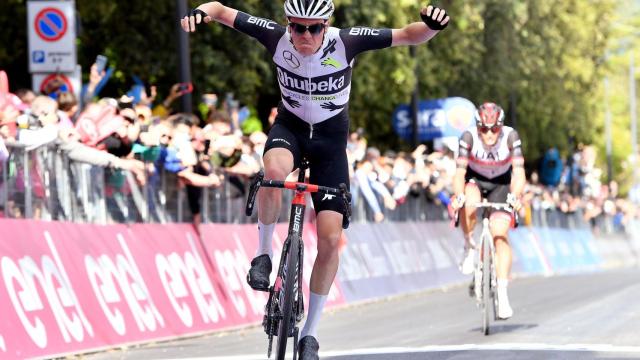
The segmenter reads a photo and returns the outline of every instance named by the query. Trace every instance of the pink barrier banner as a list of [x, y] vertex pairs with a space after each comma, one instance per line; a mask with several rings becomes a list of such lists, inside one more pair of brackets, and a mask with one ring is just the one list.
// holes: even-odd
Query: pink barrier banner
[[[202, 225], [201, 230], [202, 236], [207, 255], [211, 258], [215, 272], [226, 277], [226, 284], [233, 284], [231, 291], [231, 302], [239, 314], [243, 314], [247, 320], [261, 320], [264, 313], [264, 309], [267, 299], [267, 293], [253, 291], [246, 283], [246, 275], [249, 268], [251, 259], [256, 255], [258, 230], [256, 225], [234, 225], [216, 224], [214, 225]], [[303, 287], [306, 303], [308, 299], [310, 277], [317, 251], [316, 227], [312, 224], [306, 223], [303, 230], [303, 239], [305, 247], [303, 265]], [[271, 281], [273, 285], [282, 249], [288, 230], [287, 224], [277, 224], [274, 236], [274, 255]], [[345, 299], [336, 278], [329, 294], [326, 307], [330, 307], [346, 303]], [[304, 308], [309, 308], [307, 303]]]
[[[0, 359], [16, 359], [74, 353], [126, 344], [165, 339], [254, 323], [261, 320], [267, 294], [250, 290], [245, 280], [250, 260], [255, 252], [257, 231], [254, 225], [207, 225], [202, 228], [203, 242], [190, 225], [117, 225], [103, 226], [17, 220], [0, 220], [0, 232], [3, 236], [0, 242], [0, 305], [3, 310], [0, 325]], [[306, 290], [316, 251], [315, 230], [308, 224], [305, 232], [306, 248], [304, 265]], [[345, 302], [339, 286], [333, 287], [329, 306]], [[275, 252], [279, 252], [286, 233], [286, 226], [278, 226]]]

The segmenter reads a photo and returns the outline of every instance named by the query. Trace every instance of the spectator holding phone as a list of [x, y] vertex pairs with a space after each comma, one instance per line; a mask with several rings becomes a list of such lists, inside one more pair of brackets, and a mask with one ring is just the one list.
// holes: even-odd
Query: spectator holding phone
[[161, 104], [153, 108], [153, 115], [164, 117], [169, 116], [172, 112], [171, 107], [174, 101], [186, 94], [192, 92], [193, 88], [191, 84], [181, 83], [177, 83], [172, 86], [169, 94]]
[[100, 55], [96, 60], [96, 62], [91, 66], [89, 79], [89, 83], [84, 86], [82, 90], [81, 98], [81, 112], [89, 104], [91, 103], [93, 98], [98, 95], [101, 88], [108, 78], [108, 74], [105, 70], [106, 66], [106, 58], [105, 56], [104, 61], [100, 60]]

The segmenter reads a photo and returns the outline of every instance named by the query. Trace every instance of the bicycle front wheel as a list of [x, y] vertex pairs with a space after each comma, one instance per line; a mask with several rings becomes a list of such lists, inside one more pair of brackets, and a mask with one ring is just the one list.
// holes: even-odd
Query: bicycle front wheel
[[489, 325], [491, 309], [493, 305], [491, 299], [491, 269], [492, 257], [490, 241], [493, 241], [489, 237], [483, 238], [482, 271], [482, 302], [481, 306], [482, 310], [482, 315], [483, 331], [484, 335], [489, 335]]
[[281, 304], [282, 319], [279, 322], [277, 348], [276, 350], [277, 360], [285, 360], [286, 349], [289, 336], [295, 325], [295, 315], [293, 311], [294, 307], [295, 288], [297, 280], [297, 274], [299, 255], [299, 250], [300, 239], [294, 235], [291, 239], [287, 255], [286, 266], [284, 277], [283, 300]]

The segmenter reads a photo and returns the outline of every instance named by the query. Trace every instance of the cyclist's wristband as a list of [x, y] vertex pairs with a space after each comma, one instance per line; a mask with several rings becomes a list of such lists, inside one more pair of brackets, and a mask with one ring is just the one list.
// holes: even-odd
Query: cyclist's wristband
[[[432, 11], [432, 15], [431, 16], [427, 15], [421, 13], [420, 15], [423, 22], [432, 30], [434, 30], [439, 31], [445, 29], [448, 25], [450, 21], [443, 25], [441, 22], [436, 19], [433, 19], [432, 16], [434, 16], [435, 11]], [[441, 9], [440, 8], [441, 13], [437, 14], [440, 15], [445, 10]], [[446, 12], [444, 16], [443, 17], [443, 21], [446, 16]]]

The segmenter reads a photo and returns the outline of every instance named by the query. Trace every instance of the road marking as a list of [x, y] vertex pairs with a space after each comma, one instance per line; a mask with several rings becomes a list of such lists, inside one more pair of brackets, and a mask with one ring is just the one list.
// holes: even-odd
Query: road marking
[[[610, 353], [636, 353], [640, 354], [640, 346], [616, 346], [608, 344], [577, 344], [555, 345], [536, 343], [506, 343], [504, 344], [492, 344], [480, 345], [474, 344], [452, 345], [440, 345], [420, 347], [393, 347], [381, 348], [359, 349], [344, 351], [333, 351], [321, 352], [322, 357], [338, 357], [343, 356], [366, 355], [397, 354], [410, 353], [448, 352], [463, 351], [547, 351], [570, 352], [587, 352]], [[180, 360], [264, 360], [265, 354], [253, 354], [246, 355], [219, 357], [180, 358]]]

